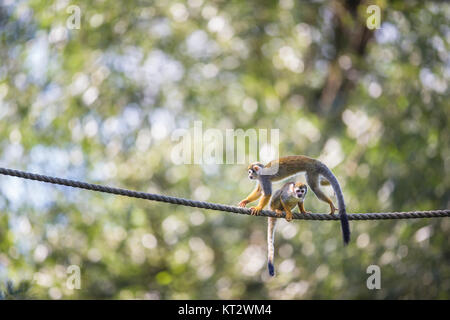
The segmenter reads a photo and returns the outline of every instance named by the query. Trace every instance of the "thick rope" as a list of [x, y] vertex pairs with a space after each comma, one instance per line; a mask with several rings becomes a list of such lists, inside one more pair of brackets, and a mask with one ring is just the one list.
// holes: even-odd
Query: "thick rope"
[[[93, 184], [72, 180], [36, 174], [10, 169], [0, 168], [0, 174], [4, 175], [13, 176], [25, 179], [60, 185], [113, 194], [130, 197], [143, 199], [199, 208], [245, 214], [250, 215], [250, 209], [233, 206], [212, 203], [181, 198], [141, 192]], [[362, 213], [348, 214], [349, 220], [370, 220], [393, 219], [412, 219], [421, 218], [450, 217], [450, 210], [434, 210], [432, 211], [393, 212], [379, 213]], [[319, 213], [311, 214], [307, 214], [293, 213], [293, 218], [303, 220], [317, 220], [321, 221], [330, 220], [339, 220], [339, 214], [332, 215]], [[260, 216], [273, 217], [277, 217], [274, 211], [266, 210], [262, 210]]]

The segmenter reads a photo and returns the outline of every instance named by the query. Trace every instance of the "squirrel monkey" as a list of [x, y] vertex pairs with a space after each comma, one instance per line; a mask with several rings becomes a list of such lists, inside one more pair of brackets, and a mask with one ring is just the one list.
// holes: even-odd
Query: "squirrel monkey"
[[[288, 182], [280, 189], [275, 192], [272, 197], [269, 205], [271, 210], [276, 212], [276, 213], [279, 218], [284, 210], [286, 213], [286, 221], [292, 221], [292, 209], [298, 206], [301, 213], [310, 213], [305, 211], [303, 203], [307, 192], [307, 186], [300, 182], [296, 183], [292, 182]], [[268, 244], [268, 268], [270, 276], [274, 276], [274, 267], [273, 263], [274, 257], [274, 237], [277, 218], [269, 217], [268, 222], [267, 238]]]
[[265, 207], [271, 198], [272, 190], [272, 181], [278, 181], [286, 178], [301, 172], [306, 172], [306, 177], [307, 183], [316, 196], [321, 200], [328, 203], [332, 214], [337, 210], [332, 201], [320, 188], [319, 180], [320, 175], [326, 179], [331, 185], [337, 197], [344, 244], [348, 244], [350, 240], [350, 229], [343, 194], [338, 181], [329, 168], [324, 164], [318, 160], [305, 156], [290, 156], [284, 157], [271, 161], [265, 166], [259, 162], [253, 163], [248, 167], [248, 175], [249, 179], [258, 181], [257, 186], [251, 194], [239, 203], [239, 207], [244, 207], [249, 203], [261, 198], [257, 206], [250, 208], [252, 215], [259, 215], [260, 211]]

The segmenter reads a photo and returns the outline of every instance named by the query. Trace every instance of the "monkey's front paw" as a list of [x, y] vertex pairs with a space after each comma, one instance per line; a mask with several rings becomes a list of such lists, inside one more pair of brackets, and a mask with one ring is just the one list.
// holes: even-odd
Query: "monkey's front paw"
[[286, 213], [286, 221], [291, 222], [292, 221], [293, 217], [292, 213]]
[[278, 209], [276, 209], [275, 212], [277, 217], [281, 217], [283, 213], [284, 212]]
[[247, 200], [243, 200], [239, 202], [238, 206], [241, 207], [247, 207], [245, 206], [249, 203], [248, 202]]
[[262, 210], [262, 208], [256, 207], [252, 207], [250, 208], [251, 212], [251, 215], [257, 216], [255, 215], [260, 215], [260, 214]]

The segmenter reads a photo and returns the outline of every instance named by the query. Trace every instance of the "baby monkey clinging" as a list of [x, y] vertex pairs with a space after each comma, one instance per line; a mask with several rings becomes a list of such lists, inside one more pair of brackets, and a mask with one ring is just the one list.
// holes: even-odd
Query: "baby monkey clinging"
[[303, 202], [307, 192], [307, 186], [300, 182], [295, 183], [293, 182], [288, 182], [280, 189], [276, 191], [272, 197], [270, 202], [270, 206], [271, 210], [276, 212], [277, 216], [281, 216], [283, 211], [287, 212], [286, 213], [286, 220], [291, 222], [292, 218], [292, 210], [298, 205], [299, 209], [301, 213], [311, 213], [305, 211]]
[[[288, 182], [280, 189], [274, 193], [270, 201], [270, 209], [276, 212], [277, 216], [281, 216], [284, 210], [286, 213], [286, 221], [292, 221], [292, 210], [297, 204], [301, 213], [310, 213], [305, 211], [303, 203], [307, 192], [307, 186], [300, 182], [295, 183], [293, 182]], [[274, 268], [273, 264], [274, 256], [274, 235], [277, 218], [268, 217], [268, 224], [267, 238], [268, 242], [268, 267], [270, 276], [274, 276]]]

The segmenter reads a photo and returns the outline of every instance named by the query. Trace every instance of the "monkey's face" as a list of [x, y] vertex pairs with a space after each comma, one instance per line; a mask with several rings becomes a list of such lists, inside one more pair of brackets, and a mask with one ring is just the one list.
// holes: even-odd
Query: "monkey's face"
[[302, 200], [305, 198], [307, 191], [307, 186], [304, 184], [299, 182], [294, 185], [294, 193], [297, 198], [301, 200]]
[[263, 165], [260, 163], [252, 163], [248, 168], [248, 176], [250, 180], [253, 180], [258, 179], [259, 176], [263, 168]]

